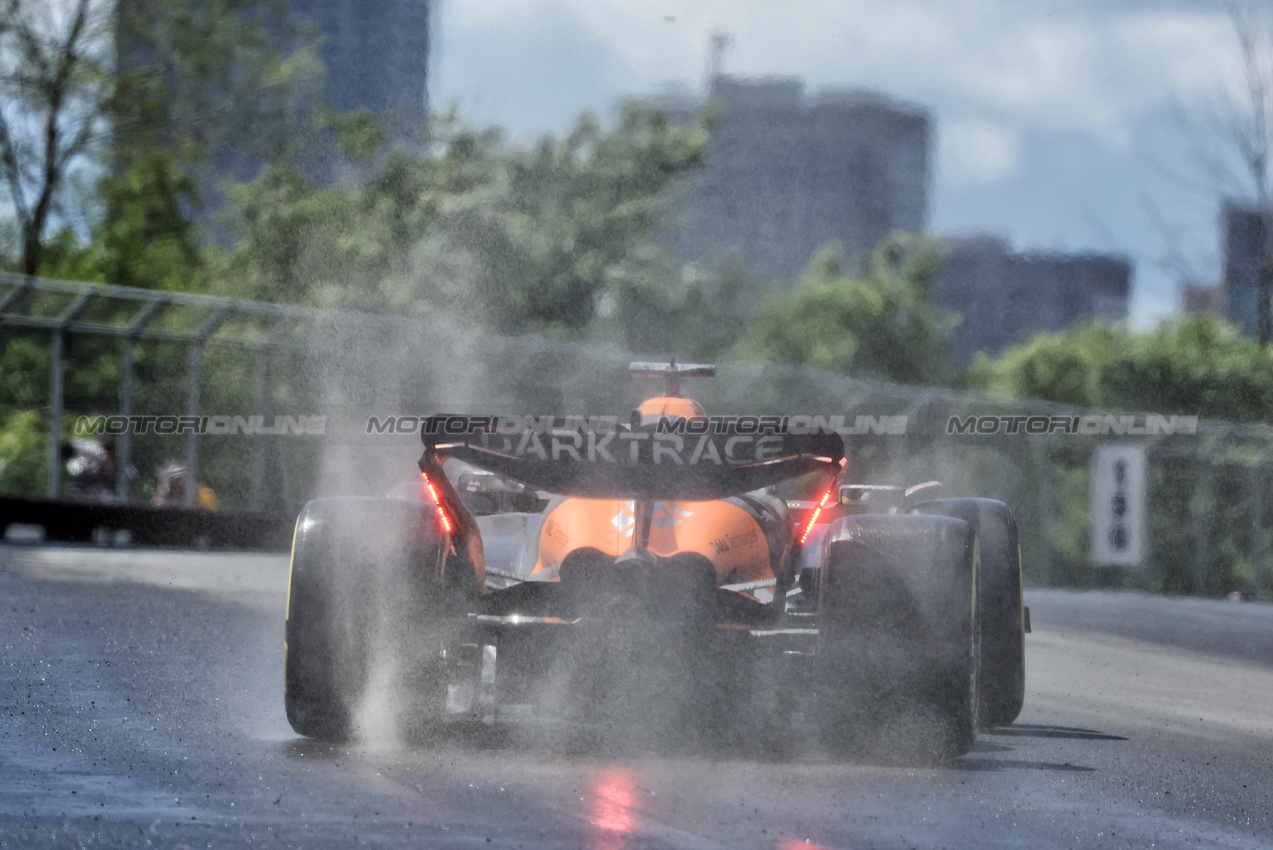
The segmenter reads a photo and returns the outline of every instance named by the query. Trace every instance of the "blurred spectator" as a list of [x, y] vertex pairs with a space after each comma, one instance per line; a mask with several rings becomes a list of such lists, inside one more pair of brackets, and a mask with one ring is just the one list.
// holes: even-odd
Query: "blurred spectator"
[[[186, 505], [186, 497], [189, 475], [187, 468], [174, 462], [170, 462], [160, 466], [157, 470], [158, 485], [152, 500], [152, 504], [163, 507], [182, 507]], [[195, 506], [202, 509], [215, 510], [219, 507], [219, 502], [213, 490], [201, 481], [196, 487]]]
[[[117, 477], [118, 469], [114, 439], [108, 436], [100, 440], [73, 438], [61, 446], [61, 453], [70, 481], [70, 491], [73, 496], [108, 502], [117, 499]], [[124, 472], [129, 482], [137, 477], [136, 469], [130, 465]]]

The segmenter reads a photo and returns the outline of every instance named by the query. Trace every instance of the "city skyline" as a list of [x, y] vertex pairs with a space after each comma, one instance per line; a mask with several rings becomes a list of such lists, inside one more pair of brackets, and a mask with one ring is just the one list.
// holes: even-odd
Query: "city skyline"
[[983, 231], [1005, 237], [1018, 250], [1121, 253], [1136, 264], [1131, 323], [1144, 328], [1178, 307], [1177, 283], [1183, 272], [1204, 282], [1219, 280], [1221, 196], [1236, 187], [1203, 177], [1192, 149], [1212, 144], [1207, 130], [1187, 127], [1213, 112], [1238, 69], [1236, 38], [1223, 6], [1197, 1], [1119, 4], [1042, 2], [1023, 7], [997, 0], [950, 7], [928, 0], [901, 2], [806, 0], [774, 7], [738, 2], [585, 3], [580, 0], [493, 1], [481, 4], [441, 3], [434, 11], [436, 47], [430, 96], [437, 107], [457, 103], [464, 118], [479, 124], [500, 124], [520, 139], [562, 130], [586, 107], [607, 116], [622, 97], [670, 93], [701, 97], [709, 70], [709, 37], [720, 30], [732, 38], [721, 68], [730, 75], [799, 77], [813, 95], [826, 88], [860, 87], [916, 103], [934, 116], [935, 156], [930, 228], [941, 236]]

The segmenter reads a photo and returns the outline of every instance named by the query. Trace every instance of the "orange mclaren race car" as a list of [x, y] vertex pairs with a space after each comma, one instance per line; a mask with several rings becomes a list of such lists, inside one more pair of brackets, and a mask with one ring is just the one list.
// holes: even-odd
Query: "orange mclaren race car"
[[[577, 725], [677, 742], [732, 740], [781, 749], [805, 735], [838, 753], [882, 751], [930, 761], [961, 755], [974, 743], [976, 730], [1012, 722], [1022, 708], [1024, 677], [1021, 575], [1015, 525], [1005, 504], [985, 499], [913, 500], [925, 487], [907, 489], [846, 483], [844, 437], [824, 422], [803, 417], [711, 417], [679, 391], [682, 378], [712, 376], [712, 366], [638, 363], [631, 370], [666, 381], [665, 394], [642, 404], [627, 423], [616, 418], [435, 416], [425, 421], [419, 483], [408, 498], [312, 500], [299, 516], [293, 548], [286, 636], [285, 694], [288, 719], [299, 734], [327, 739], [355, 738], [386, 722], [446, 730], [448, 721]], [[818, 499], [788, 502], [777, 495], [780, 484], [818, 479]]]

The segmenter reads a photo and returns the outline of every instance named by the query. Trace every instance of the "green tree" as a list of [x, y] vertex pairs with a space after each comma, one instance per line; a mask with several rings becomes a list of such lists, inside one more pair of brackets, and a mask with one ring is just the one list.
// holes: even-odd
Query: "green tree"
[[591, 332], [596, 337], [618, 341], [631, 351], [660, 357], [711, 361], [718, 358], [743, 339], [762, 306], [771, 283], [754, 274], [739, 255], [728, 254], [703, 264], [691, 264], [678, 269], [668, 253], [652, 247], [636, 252], [625, 265], [611, 276]]
[[1204, 315], [1194, 315], [1163, 323], [1150, 332], [1135, 333], [1122, 326], [1095, 322], [1078, 325], [1058, 334], [1043, 334], [1007, 350], [993, 360], [982, 355], [970, 366], [966, 382], [973, 388], [1025, 398], [1035, 398], [1079, 406], [1188, 414], [1246, 422], [1273, 422], [1273, 354], [1221, 319]]
[[317, 56], [317, 34], [313, 27], [296, 24], [286, 0], [120, 0], [117, 21], [118, 65], [108, 110], [114, 140], [99, 188], [101, 215], [93, 236], [101, 280], [153, 288], [191, 289], [205, 286], [201, 245], [217, 238], [196, 225], [222, 204], [216, 187], [228, 176], [245, 176], [270, 161], [313, 161], [322, 108], [322, 66]]
[[1105, 368], [1117, 358], [1125, 355], [1128, 335], [1125, 329], [1098, 322], [1077, 325], [1061, 333], [1043, 333], [1005, 350], [994, 360], [979, 352], [965, 376], [965, 382], [971, 388], [1022, 398], [1035, 398], [1069, 405], [1095, 407], [1106, 404], [1103, 377]]
[[72, 4], [56, 4], [38, 0], [0, 0], [0, 171], [21, 239], [20, 269], [27, 274], [40, 273], [47, 229], [59, 214], [75, 214], [66, 197], [76, 166], [103, 140], [103, 120], [112, 87], [110, 36], [112, 17], [106, 0], [77, 0]]
[[125, 172], [100, 179], [98, 204], [111, 212], [97, 217], [86, 240], [70, 226], [59, 229], [44, 245], [42, 273], [47, 277], [171, 290], [200, 290], [207, 286], [200, 228], [191, 220], [183, 199], [196, 193], [192, 178], [178, 170], [176, 159], [159, 150], [152, 150]]
[[47, 427], [45, 418], [37, 410], [23, 410], [5, 411], [0, 408], [0, 492], [15, 493], [37, 492], [44, 486], [46, 474], [47, 442]]
[[[77, 0], [66, 4], [32, 0], [0, 0], [0, 171], [22, 241], [18, 268], [27, 274], [68, 275], [131, 285], [173, 287], [199, 270], [199, 235], [192, 223], [211, 199], [205, 196], [223, 172], [284, 156], [295, 158], [312, 145], [320, 103], [322, 71], [314, 28], [294, 25], [287, 0]], [[51, 228], [57, 251], [46, 252]]]
[[662, 110], [632, 101], [625, 106], [616, 128], [605, 133], [593, 115], [587, 112], [561, 141], [546, 137], [531, 150], [512, 150], [508, 165], [509, 190], [499, 225], [492, 234], [502, 268], [488, 278], [487, 289], [507, 331], [525, 328], [579, 332], [592, 321], [609, 276], [618, 275], [634, 259], [631, 253], [657, 231], [667, 201], [664, 191], [677, 178], [706, 163], [707, 129], [703, 121], [683, 127], [670, 124]]
[[[220, 294], [284, 302], [409, 314], [428, 313], [445, 300], [432, 298], [447, 288], [444, 280], [415, 273], [419, 254], [456, 206], [470, 193], [489, 192], [496, 179], [498, 133], [468, 131], [449, 118], [438, 119], [427, 129], [421, 148], [390, 148], [375, 116], [365, 113], [335, 118], [329, 125], [337, 144], [363, 173], [363, 181], [323, 187], [299, 164], [285, 160], [274, 162], [252, 180], [227, 186], [230, 203], [222, 222], [233, 241], [229, 251], [213, 251], [214, 284]], [[464, 289], [450, 293], [462, 299], [473, 286], [468, 280]]]
[[615, 128], [605, 129], [587, 113], [563, 139], [546, 136], [530, 148], [507, 144], [497, 131], [465, 128], [451, 115], [431, 121], [420, 150], [386, 149], [361, 125], [341, 127], [338, 137], [349, 152], [358, 154], [367, 179], [358, 186], [319, 187], [299, 169], [281, 163], [232, 191], [236, 211], [226, 226], [241, 238], [220, 261], [218, 276], [233, 294], [402, 314], [427, 314], [445, 310], [503, 332], [540, 332], [579, 338], [591, 330], [602, 297], [617, 282], [650, 268], [650, 240], [658, 231], [667, 190], [678, 177], [699, 166], [706, 157], [706, 124], [673, 127], [659, 110], [629, 103]]
[[[167, 290], [203, 289], [203, 262], [198, 229], [190, 219], [190, 208], [185, 202], [198, 196], [198, 189], [192, 177], [181, 170], [179, 159], [158, 148], [134, 156], [134, 162], [125, 170], [102, 181], [103, 204], [109, 212], [95, 227], [92, 242], [95, 277], [113, 283]], [[92, 279], [77, 274], [75, 279]]]
[[939, 384], [948, 378], [946, 359], [957, 317], [932, 305], [931, 292], [941, 258], [940, 246], [928, 237], [898, 234], [887, 239], [865, 261], [859, 275], [851, 277], [845, 272], [843, 259], [835, 249], [826, 249], [816, 255], [794, 291], [766, 307], [738, 348], [744, 357], [780, 363], [804, 364], [861, 378], [916, 384]]

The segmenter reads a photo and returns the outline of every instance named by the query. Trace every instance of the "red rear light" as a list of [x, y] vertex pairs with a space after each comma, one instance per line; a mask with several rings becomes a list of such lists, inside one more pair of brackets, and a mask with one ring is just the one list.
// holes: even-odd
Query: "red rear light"
[[437, 507], [439, 517], [445, 533], [449, 536], [453, 531], [454, 525], [434, 485], [427, 474], [422, 472], [422, 482], [426, 497], [430, 501]]
[[835, 484], [824, 493], [824, 494], [818, 505], [813, 512], [800, 538], [800, 544], [804, 545], [814, 526], [817, 522], [823, 510], [827, 505], [836, 489]]

